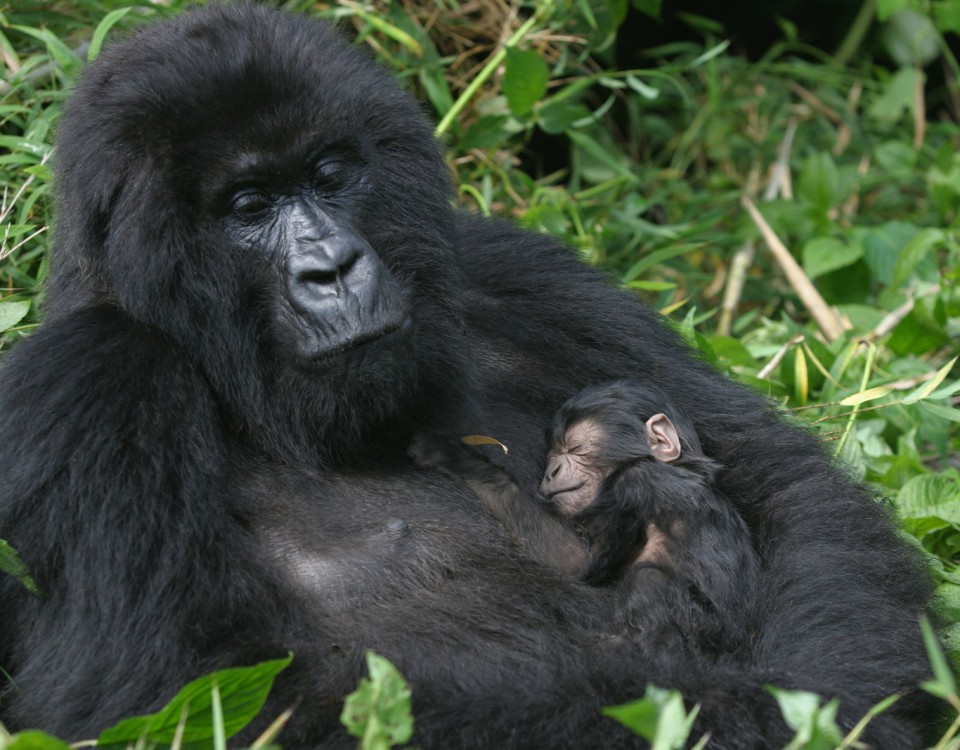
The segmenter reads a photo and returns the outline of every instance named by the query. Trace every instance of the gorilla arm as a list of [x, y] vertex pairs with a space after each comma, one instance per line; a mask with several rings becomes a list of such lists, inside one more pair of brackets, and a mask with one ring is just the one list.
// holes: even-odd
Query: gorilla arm
[[410, 448], [410, 454], [420, 466], [437, 470], [456, 480], [462, 481], [481, 501], [490, 514], [507, 528], [519, 548], [532, 558], [540, 561], [557, 571], [579, 577], [587, 561], [588, 547], [585, 539], [577, 534], [571, 524], [519, 487], [504, 471], [488, 462], [475, 450], [453, 439], [422, 435], [416, 438]]
[[[929, 672], [916, 617], [929, 603], [930, 585], [918, 555], [898, 537], [889, 511], [832, 465], [817, 440], [776, 416], [762, 397], [718, 375], [630, 293], [612, 291], [605, 279], [547, 236], [525, 234], [505, 223], [468, 218], [462, 219], [460, 257], [470, 284], [468, 318], [475, 340], [479, 383], [490, 402], [488, 422], [472, 429], [491, 432], [511, 447], [510, 471], [522, 483], [535, 481], [541, 471], [541, 427], [568, 396], [590, 384], [617, 378], [648, 379], [658, 384], [679, 407], [692, 416], [706, 453], [728, 468], [719, 479], [719, 491], [733, 502], [750, 529], [760, 560], [754, 608], [738, 617], [754, 638], [739, 667], [721, 670], [685, 664], [679, 656], [673, 668], [645, 676], [659, 685], [680, 687], [691, 700], [701, 702], [701, 724], [731, 747], [749, 747], [742, 719], [748, 715], [758, 737], [752, 746], [773, 746], [783, 721], [762, 686], [767, 683], [840, 697], [840, 724], [851, 727], [869, 707], [897, 690], [910, 694], [872, 722], [867, 733], [878, 747], [919, 746], [924, 717], [937, 714], [933, 702], [916, 689]], [[741, 720], [732, 725], [731, 705]]]
[[[263, 592], [250, 590], [251, 576], [235, 576], [228, 602], [221, 597], [224, 572], [249, 566], [253, 556], [244, 539], [223, 521], [228, 462], [222, 437], [214, 434], [217, 414], [203, 382], [181, 351], [160, 335], [108, 311], [93, 309], [45, 326], [7, 355], [3, 371], [0, 438], [4, 446], [0, 506], [0, 534], [18, 549], [46, 596], [34, 597], [9, 576], [0, 576], [0, 641], [4, 666], [16, 675], [16, 685], [3, 681], [5, 718], [13, 728], [29, 717], [44, 716], [44, 728], [78, 739], [95, 735], [108, 722], [166, 700], [185, 682], [213, 665], [221, 627], [260, 617], [268, 605]], [[179, 649], [190, 650], [192, 659], [172, 659]]]

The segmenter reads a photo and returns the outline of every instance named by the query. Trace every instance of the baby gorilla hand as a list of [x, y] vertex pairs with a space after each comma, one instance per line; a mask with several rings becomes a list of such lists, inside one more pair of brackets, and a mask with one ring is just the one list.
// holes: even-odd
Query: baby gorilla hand
[[486, 463], [476, 450], [462, 443], [459, 439], [448, 436], [432, 434], [416, 434], [408, 448], [408, 455], [421, 467], [438, 471], [452, 477], [461, 478], [470, 473], [470, 469], [475, 468], [478, 463]]

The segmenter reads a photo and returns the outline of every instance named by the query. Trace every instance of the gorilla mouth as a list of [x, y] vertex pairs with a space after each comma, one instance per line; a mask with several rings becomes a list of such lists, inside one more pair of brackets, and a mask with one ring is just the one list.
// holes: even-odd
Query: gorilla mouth
[[575, 493], [584, 487], [587, 481], [585, 481], [578, 484], [558, 489], [545, 496], [551, 501], [555, 501], [562, 496], [569, 493]]
[[322, 365], [328, 359], [335, 358], [362, 348], [374, 342], [383, 343], [394, 340], [409, 337], [413, 329], [413, 320], [409, 314], [404, 314], [375, 328], [360, 331], [353, 335], [337, 341], [327, 346], [321, 346], [309, 355], [306, 359], [314, 365]]

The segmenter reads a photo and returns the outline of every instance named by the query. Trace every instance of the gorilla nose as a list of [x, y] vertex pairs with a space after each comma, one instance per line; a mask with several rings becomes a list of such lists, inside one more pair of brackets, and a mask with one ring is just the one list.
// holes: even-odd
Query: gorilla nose
[[340, 296], [349, 289], [351, 273], [358, 264], [363, 253], [357, 248], [348, 244], [326, 242], [319, 248], [312, 248], [309, 252], [295, 253], [288, 261], [289, 278], [295, 291], [309, 295], [332, 295]]
[[558, 457], [550, 460], [547, 465], [543, 479], [543, 483], [549, 483], [552, 479], [556, 477], [560, 470], [562, 463]]

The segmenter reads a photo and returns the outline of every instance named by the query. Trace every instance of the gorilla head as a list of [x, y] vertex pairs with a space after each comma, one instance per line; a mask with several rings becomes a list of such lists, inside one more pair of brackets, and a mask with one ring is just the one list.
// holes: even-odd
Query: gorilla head
[[[328, 29], [318, 32], [317, 24], [262, 7], [211, 7], [158, 26], [129, 44], [110, 47], [82, 80], [68, 105], [59, 136], [58, 178], [60, 213], [48, 306], [54, 318], [99, 301], [115, 304], [135, 320], [163, 331], [194, 357], [227, 407], [229, 417], [274, 456], [330, 459], [350, 454], [374, 423], [380, 432], [400, 414], [422, 418], [462, 388], [453, 373], [466, 373], [465, 359], [459, 351], [458, 270], [449, 244], [453, 231], [450, 183], [431, 130], [415, 105], [385, 74]], [[444, 341], [442, 356], [430, 349], [435, 341]]]

